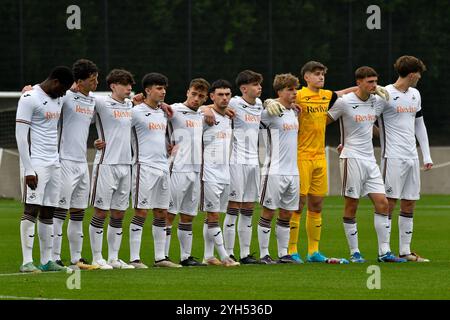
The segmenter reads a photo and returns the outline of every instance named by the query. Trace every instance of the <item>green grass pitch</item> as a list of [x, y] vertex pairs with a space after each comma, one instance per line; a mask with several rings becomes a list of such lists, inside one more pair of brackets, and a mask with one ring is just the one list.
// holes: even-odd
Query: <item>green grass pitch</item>
[[[380, 264], [376, 262], [377, 241], [373, 223], [373, 209], [368, 199], [362, 199], [358, 213], [359, 246], [368, 263], [359, 265], [333, 265], [308, 263], [301, 265], [252, 265], [233, 268], [215, 267], [170, 269], [156, 268], [141, 270], [82, 271], [80, 275], [81, 289], [69, 290], [65, 284], [70, 275], [60, 273], [20, 274], [18, 270], [22, 260], [19, 232], [19, 222], [23, 207], [18, 201], [0, 200], [0, 299], [42, 298], [51, 299], [163, 299], [173, 300], [196, 299], [232, 300], [237, 299], [406, 299], [450, 299], [450, 279], [448, 272], [450, 265], [449, 241], [450, 227], [450, 204], [448, 196], [423, 196], [417, 205], [414, 223], [414, 234], [412, 248], [425, 257], [431, 259], [431, 263]], [[348, 249], [342, 225], [343, 200], [339, 197], [328, 197], [324, 205], [321, 251], [329, 256], [348, 258]], [[153, 250], [150, 215], [145, 224], [140, 258], [150, 266], [153, 262]], [[204, 214], [200, 213], [194, 224], [193, 256], [201, 258], [203, 253], [202, 226]], [[370, 265], [379, 265], [381, 273], [381, 289], [367, 289], [367, 280], [372, 275], [366, 272]], [[125, 261], [129, 261], [128, 229], [133, 210], [128, 210], [124, 224], [124, 234], [120, 256]], [[398, 253], [398, 208], [393, 220], [391, 246], [394, 252]], [[88, 225], [92, 212], [89, 208], [85, 222], [84, 258], [91, 259], [89, 244]], [[175, 227], [172, 234], [171, 259], [179, 262], [179, 247]], [[305, 220], [302, 216], [299, 246], [302, 257], [306, 254]], [[252, 251], [258, 252], [256, 225], [260, 208], [258, 205], [254, 219]], [[69, 257], [67, 237], [64, 233], [62, 257], [67, 263]], [[274, 231], [272, 231], [270, 253], [276, 257], [276, 243]], [[36, 237], [34, 248], [34, 260], [38, 261], [39, 245]], [[106, 236], [103, 251], [106, 258]]]

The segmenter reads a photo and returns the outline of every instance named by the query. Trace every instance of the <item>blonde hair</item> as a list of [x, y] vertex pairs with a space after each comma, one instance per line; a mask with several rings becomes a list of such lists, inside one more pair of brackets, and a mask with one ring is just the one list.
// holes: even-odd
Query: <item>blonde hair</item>
[[285, 88], [289, 88], [294, 86], [296, 89], [299, 85], [299, 80], [297, 77], [290, 73], [285, 73], [287, 74], [279, 74], [275, 76], [273, 83], [273, 87], [276, 93], [277, 92]]

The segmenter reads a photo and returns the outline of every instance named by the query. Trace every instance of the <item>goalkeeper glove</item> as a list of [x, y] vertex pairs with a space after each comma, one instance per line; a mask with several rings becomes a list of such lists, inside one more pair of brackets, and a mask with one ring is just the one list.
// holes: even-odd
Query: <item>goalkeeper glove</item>
[[264, 106], [267, 110], [270, 115], [274, 116], [278, 116], [283, 113], [283, 112], [286, 108], [279, 102], [276, 100], [272, 99], [268, 99], [264, 101]]
[[375, 93], [383, 99], [387, 101], [389, 100], [389, 94], [388, 92], [384, 87], [377, 85], [375, 92]]

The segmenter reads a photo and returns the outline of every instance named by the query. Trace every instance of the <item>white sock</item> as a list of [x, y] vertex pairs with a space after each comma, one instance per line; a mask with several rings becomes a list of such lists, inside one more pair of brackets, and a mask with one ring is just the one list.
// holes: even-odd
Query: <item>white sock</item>
[[28, 214], [24, 214], [21, 219], [20, 228], [21, 242], [23, 258], [23, 264], [30, 263], [28, 262], [33, 262], [32, 254], [35, 234], [35, 230], [36, 218]]
[[244, 258], [250, 255], [250, 249], [252, 234], [252, 219], [253, 209], [241, 209], [241, 213], [239, 217], [238, 224], [238, 234], [240, 249], [240, 258]]
[[271, 221], [262, 217], [260, 217], [260, 218], [257, 229], [258, 233], [258, 239], [260, 251], [260, 258], [262, 258], [269, 254], [269, 245], [271, 229]]
[[180, 255], [181, 261], [188, 259], [191, 256], [192, 244], [193, 235], [192, 230], [192, 223], [184, 223], [180, 222], [178, 225], [177, 234], [180, 244]]
[[411, 253], [410, 245], [412, 240], [413, 228], [413, 215], [408, 215], [401, 213], [400, 213], [398, 221], [399, 225], [399, 254], [402, 255], [407, 255]]
[[350, 251], [350, 255], [354, 254], [356, 252], [361, 252], [359, 251], [358, 242], [358, 235], [356, 219], [354, 218], [344, 218], [344, 220], [343, 224], [345, 233], [349, 247]]
[[62, 232], [64, 222], [67, 214], [67, 210], [65, 209], [60, 208], [56, 208], [54, 212], [53, 219], [53, 246], [52, 259], [53, 261], [60, 260], [61, 260], [61, 248], [63, 236], [63, 230]]
[[275, 231], [277, 240], [278, 256], [280, 258], [287, 255], [288, 253], [288, 246], [289, 242], [290, 230], [289, 220], [286, 221], [284, 220], [277, 219], [276, 227]]
[[142, 237], [143, 229], [145, 221], [144, 217], [137, 216], [135, 215], [132, 219], [129, 229], [130, 252], [130, 261], [140, 260], [140, 252]]
[[236, 234], [236, 221], [238, 216], [239, 210], [240, 209], [234, 208], [228, 208], [223, 223], [223, 234], [224, 246], [226, 251], [228, 255], [234, 255], [234, 249]]
[[165, 256], [169, 257], [170, 245], [171, 243], [172, 227], [171, 225], [166, 225], [165, 228], [165, 245], [164, 250]]
[[123, 232], [122, 224], [123, 220], [110, 217], [110, 221], [107, 228], [108, 255], [108, 261], [118, 260], [118, 256], [121, 244]]
[[155, 262], [157, 261], [164, 260], [166, 256], [165, 253], [165, 247], [167, 239], [166, 238], [166, 222], [164, 218], [154, 218], [153, 221], [152, 227], [152, 231], [154, 242], [154, 246]]
[[73, 212], [70, 214], [70, 218], [68, 223], [67, 234], [69, 242], [70, 253], [71, 259], [71, 263], [74, 264], [78, 262], [81, 258], [81, 255], [83, 243], [83, 224], [84, 210], [82, 210], [77, 212]]
[[214, 242], [210, 237], [208, 231], [208, 225], [206, 219], [203, 226], [204, 250], [204, 260], [214, 257]]
[[95, 216], [93, 216], [91, 222], [89, 226], [89, 230], [90, 242], [92, 253], [92, 259], [94, 262], [103, 259], [102, 254], [103, 235], [104, 229], [104, 223], [105, 219], [99, 218]]
[[49, 262], [52, 258], [53, 234], [53, 219], [46, 219], [38, 218], [37, 228], [39, 237], [40, 247], [40, 261], [42, 265], [44, 265]]
[[219, 224], [218, 220], [217, 222], [208, 222], [208, 233], [209, 237], [213, 240], [216, 249], [219, 255], [221, 260], [223, 260], [229, 256], [225, 250], [223, 238], [222, 231], [219, 225]]
[[390, 229], [388, 216], [383, 214], [375, 213], [374, 218], [374, 223], [377, 235], [378, 241], [378, 252], [380, 256], [385, 254], [390, 251], [389, 244], [389, 237]]

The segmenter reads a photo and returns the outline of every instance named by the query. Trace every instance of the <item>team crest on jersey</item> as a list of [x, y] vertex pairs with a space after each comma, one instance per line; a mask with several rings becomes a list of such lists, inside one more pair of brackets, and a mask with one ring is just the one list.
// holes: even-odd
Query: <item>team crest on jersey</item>
[[348, 195], [349, 194], [352, 194], [354, 192], [354, 188], [353, 187], [349, 187], [347, 190]]
[[33, 200], [36, 199], [36, 195], [34, 192], [30, 194], [28, 198], [29, 200]]
[[230, 194], [229, 196], [232, 197], [236, 197], [237, 194], [235, 190], [233, 190]]
[[103, 201], [101, 197], [97, 199], [96, 202], [97, 205], [102, 205], [103, 203]]
[[214, 205], [210, 202], [208, 202], [206, 206], [208, 208], [212, 208], [213, 206]]
[[59, 202], [60, 205], [64, 205], [66, 202], [66, 198], [64, 197], [60, 199]]
[[394, 191], [393, 190], [391, 186], [387, 188], [386, 191], [389, 195], [390, 194]]
[[271, 205], [272, 204], [272, 200], [273, 199], [269, 198], [265, 200], [265, 202], [267, 205]]
[[146, 205], [148, 202], [147, 198], [145, 198], [139, 203], [142, 205]]
[[173, 207], [174, 205], [173, 201], [171, 200], [169, 203], [169, 207]]

